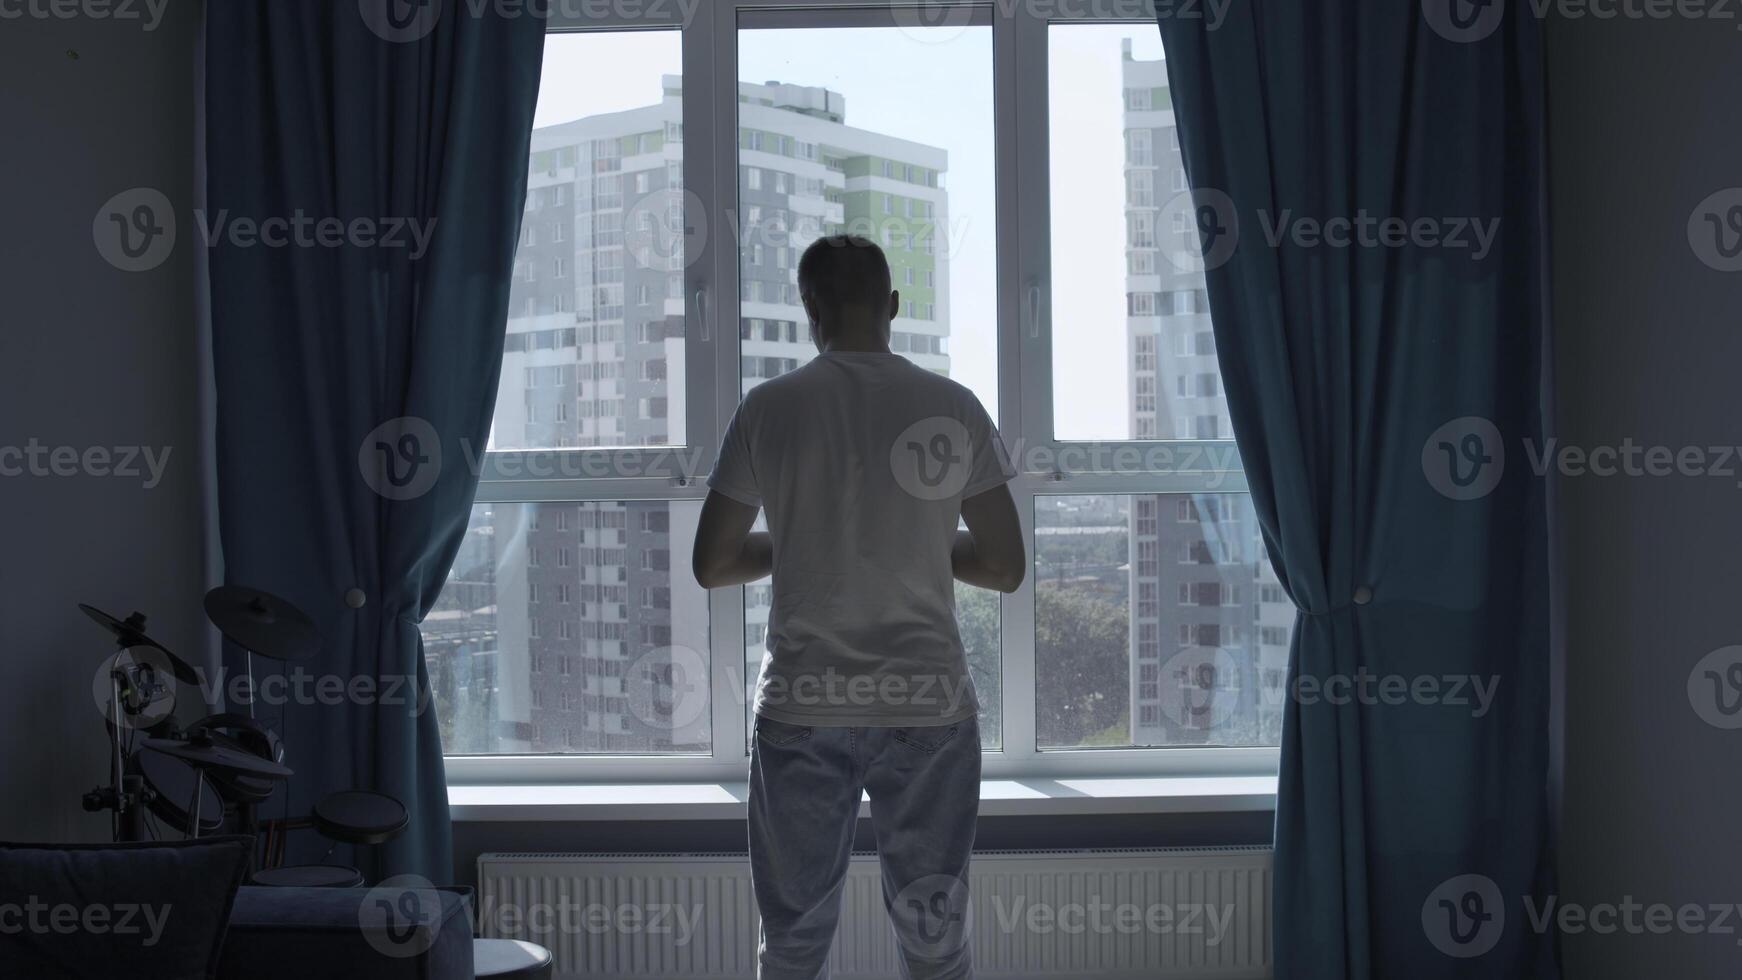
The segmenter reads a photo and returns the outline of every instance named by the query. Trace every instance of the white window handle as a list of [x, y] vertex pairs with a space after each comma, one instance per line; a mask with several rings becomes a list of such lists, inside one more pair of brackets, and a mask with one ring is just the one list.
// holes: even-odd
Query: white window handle
[[707, 291], [705, 287], [696, 289], [694, 295], [695, 309], [697, 320], [697, 336], [701, 342], [706, 343], [711, 340], [711, 325], [708, 317], [707, 300]]
[[1038, 339], [1040, 335], [1041, 305], [1041, 288], [1038, 278], [1030, 278], [1027, 290], [1027, 297], [1025, 313], [1028, 324], [1028, 334], [1031, 339]]

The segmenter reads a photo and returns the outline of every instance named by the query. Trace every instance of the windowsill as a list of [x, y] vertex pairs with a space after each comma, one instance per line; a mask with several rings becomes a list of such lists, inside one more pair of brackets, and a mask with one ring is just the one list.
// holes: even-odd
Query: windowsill
[[[640, 784], [453, 785], [448, 788], [452, 819], [464, 822], [518, 822], [632, 820], [742, 820], [746, 818], [747, 783], [670, 783]], [[1113, 777], [992, 779], [981, 782], [981, 816], [1051, 816], [1097, 814], [1246, 812], [1274, 810], [1277, 780], [1275, 776], [1117, 778]], [[868, 802], [861, 802], [861, 816], [868, 815]]]

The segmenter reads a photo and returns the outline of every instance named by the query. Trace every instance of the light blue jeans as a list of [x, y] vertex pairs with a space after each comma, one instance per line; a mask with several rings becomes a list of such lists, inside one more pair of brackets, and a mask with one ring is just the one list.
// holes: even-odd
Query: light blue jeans
[[903, 958], [903, 976], [911, 980], [968, 980], [973, 977], [967, 872], [975, 835], [981, 772], [980, 737], [975, 719], [930, 728], [799, 727], [757, 716], [749, 786], [749, 846], [754, 890], [761, 919], [758, 980], [825, 980], [862, 793], [867, 791], [882, 875], [883, 896]]

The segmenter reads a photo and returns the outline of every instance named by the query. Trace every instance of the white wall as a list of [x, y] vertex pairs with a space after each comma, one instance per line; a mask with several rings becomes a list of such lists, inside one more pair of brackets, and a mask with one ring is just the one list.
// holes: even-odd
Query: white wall
[[[78, 448], [144, 445], [171, 452], [161, 485], [146, 491], [142, 479], [0, 476], [0, 786], [0, 840], [101, 839], [109, 833], [106, 816], [82, 813], [78, 796], [104, 779], [103, 725], [90, 692], [94, 670], [113, 646], [74, 606], [85, 601], [120, 615], [145, 610], [163, 643], [194, 654], [204, 641], [197, 427], [193, 207], [195, 45], [201, 12], [196, 0], [173, 0], [153, 31], [138, 23], [30, 18], [0, 20], [0, 158], [4, 159], [0, 236], [0, 447], [40, 444]], [[94, 247], [91, 222], [113, 194], [138, 186], [156, 186], [174, 202], [182, 228], [170, 260], [151, 272], [128, 275], [105, 263]]]
[[[1718, 189], [1742, 186], [1742, 37], [1736, 21], [1557, 21], [1550, 24], [1551, 167], [1561, 432], [1566, 441], [1585, 446], [1637, 443], [1700, 447], [1742, 443], [1742, 275], [1716, 272], [1695, 260], [1685, 225], [1697, 204]], [[1742, 642], [1742, 476], [1725, 478], [1574, 478], [1563, 481], [1567, 564], [1568, 764], [1562, 868], [1564, 898], [1587, 906], [1624, 901], [1703, 904], [1742, 902], [1742, 731], [1721, 731], [1702, 722], [1690, 706], [1686, 679], [1697, 660], [1716, 648]], [[1732, 977], [1742, 959], [1742, 922], [1731, 922], [1738, 935], [1568, 935], [1564, 944], [1568, 978]]]

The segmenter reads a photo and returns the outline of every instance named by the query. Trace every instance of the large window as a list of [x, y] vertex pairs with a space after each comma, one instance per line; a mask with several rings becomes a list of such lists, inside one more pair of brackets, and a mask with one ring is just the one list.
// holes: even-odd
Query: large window
[[744, 392], [815, 357], [795, 280], [799, 255], [819, 235], [848, 230], [881, 242], [903, 300], [891, 342], [896, 352], [970, 387], [993, 414], [1022, 474], [1011, 484], [1030, 535], [1034, 572], [1014, 595], [958, 587], [958, 618], [981, 703], [988, 775], [1273, 771], [1293, 610], [1267, 563], [1231, 434], [1192, 229], [1177, 222], [1183, 177], [1163, 55], [1155, 22], [1085, 23], [1060, 10], [993, 4], [879, 8], [843, 0], [720, 0], [686, 11], [551, 20], [496, 416], [470, 532], [438, 607], [423, 626], [452, 778], [743, 779], [749, 701], [766, 634], [769, 583], [705, 592], [687, 570], [694, 525], [720, 432]]

